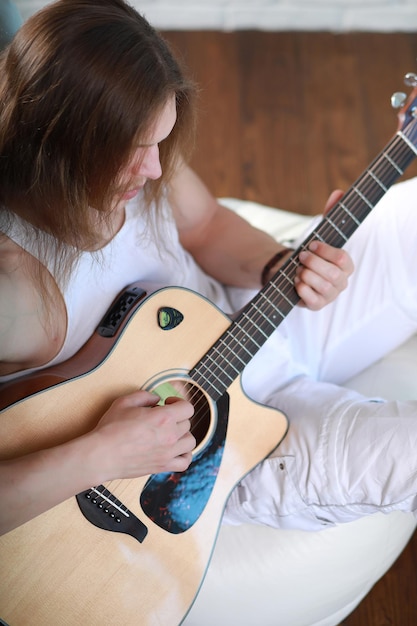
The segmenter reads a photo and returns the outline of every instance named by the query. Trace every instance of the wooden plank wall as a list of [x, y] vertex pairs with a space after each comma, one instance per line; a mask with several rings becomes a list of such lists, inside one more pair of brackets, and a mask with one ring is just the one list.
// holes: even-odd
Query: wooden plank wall
[[347, 34], [238, 31], [231, 33], [207, 32], [169, 32], [167, 38], [184, 59], [200, 88], [199, 108], [200, 114], [199, 134], [193, 164], [212, 190], [219, 196], [231, 196], [258, 201], [289, 210], [308, 214], [320, 212], [330, 191], [335, 188], [346, 189], [369, 164], [396, 131], [397, 115], [391, 108], [390, 99], [392, 92], [404, 90], [403, 77], [406, 72], [417, 71], [417, 35], [361, 33]]

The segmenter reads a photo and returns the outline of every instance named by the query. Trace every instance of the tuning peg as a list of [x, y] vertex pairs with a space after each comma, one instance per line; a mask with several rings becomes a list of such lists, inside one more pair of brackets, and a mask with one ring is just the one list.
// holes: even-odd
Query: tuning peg
[[417, 85], [417, 74], [413, 73], [407, 73], [404, 78], [404, 82], [407, 86], [416, 87]]
[[407, 99], [407, 95], [405, 93], [401, 92], [395, 92], [391, 97], [391, 106], [396, 109], [402, 107], [405, 103]]

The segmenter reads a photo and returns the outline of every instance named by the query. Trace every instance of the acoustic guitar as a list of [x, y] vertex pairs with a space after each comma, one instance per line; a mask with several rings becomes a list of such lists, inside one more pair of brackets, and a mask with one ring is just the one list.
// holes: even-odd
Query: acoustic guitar
[[[275, 449], [285, 435], [288, 421], [284, 414], [251, 401], [242, 390], [241, 377], [244, 368], [299, 301], [294, 282], [300, 252], [317, 239], [341, 248], [393, 183], [417, 155], [417, 99], [416, 88], [401, 112], [399, 129], [389, 143], [276, 274], [233, 320], [195, 292], [180, 288], [162, 288], [149, 295], [136, 284], [124, 290], [86, 345], [69, 361], [4, 385], [0, 390], [0, 459], [8, 459], [65, 442], [92, 429], [115, 398], [141, 388], [156, 392], [163, 399], [175, 392], [191, 400], [195, 409], [191, 427], [198, 441], [189, 470], [182, 473], [161, 474], [97, 485], [0, 537], [0, 617], [11, 626], [100, 626], [118, 623], [124, 626], [176, 626], [184, 619], [201, 585], [210, 560], [227, 497], [238, 481]], [[417, 76], [408, 74], [410, 83], [417, 85]]]

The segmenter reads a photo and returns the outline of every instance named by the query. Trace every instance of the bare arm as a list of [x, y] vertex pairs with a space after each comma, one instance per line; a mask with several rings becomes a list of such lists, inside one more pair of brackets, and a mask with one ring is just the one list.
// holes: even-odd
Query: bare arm
[[[191, 461], [195, 440], [190, 431], [190, 418], [193, 412], [193, 405], [183, 400], [169, 398], [165, 406], [155, 406], [160, 398], [143, 390], [116, 399], [94, 429], [85, 435], [57, 446], [7, 460], [3, 455], [0, 441], [0, 534], [7, 532], [81, 491], [97, 484], [116, 478], [131, 478], [164, 471], [184, 471]], [[27, 262], [32, 260], [4, 237], [0, 243], [0, 375], [19, 371], [26, 367], [35, 367], [50, 360], [58, 351], [62, 341], [59, 330], [65, 329], [66, 317], [64, 308], [60, 306], [60, 294], [53, 291], [54, 315], [45, 316], [42, 294], [33, 285], [32, 275], [27, 270]], [[47, 326], [52, 317], [55, 325]], [[59, 407], [55, 408], [59, 419]]]
[[195, 439], [190, 433], [190, 420], [193, 410], [190, 403], [177, 399], [168, 399], [166, 407], [156, 406], [159, 397], [144, 391], [139, 391], [116, 400], [104, 415], [95, 429], [83, 436], [61, 445], [0, 463], [0, 500], [2, 504], [0, 516], [0, 534], [7, 532], [81, 491], [115, 478], [131, 478], [166, 471], [185, 471], [191, 462], [191, 452], [195, 445]]
[[[265, 264], [283, 247], [267, 234], [253, 227], [235, 213], [220, 205], [193, 171], [186, 166], [181, 166], [171, 184], [171, 199], [182, 243], [206, 272], [226, 284], [251, 288], [259, 288], [262, 270]], [[313, 309], [319, 309], [332, 300], [346, 287], [348, 277], [353, 270], [352, 261], [346, 252], [332, 247], [321, 242], [314, 242], [309, 251], [303, 252], [300, 258], [303, 264], [297, 274], [296, 288], [304, 304]], [[329, 199], [325, 211], [338, 199], [340, 192], [336, 192]]]
[[259, 287], [262, 268], [281, 246], [265, 232], [255, 229], [246, 221], [232, 211], [219, 204], [202, 182], [192, 170], [185, 166], [177, 174], [172, 184], [171, 202], [173, 206], [182, 244], [208, 273], [224, 283], [247, 287]]

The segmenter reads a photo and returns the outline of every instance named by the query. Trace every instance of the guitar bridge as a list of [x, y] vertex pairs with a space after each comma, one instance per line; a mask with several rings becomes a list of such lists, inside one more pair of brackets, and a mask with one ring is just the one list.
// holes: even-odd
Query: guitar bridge
[[76, 499], [81, 511], [86, 519], [91, 523], [101, 529], [114, 532], [119, 532], [127, 534], [131, 536], [141, 543], [143, 542], [147, 534], [148, 530], [144, 523], [140, 520], [108, 491], [103, 485], [99, 485], [76, 495]]

